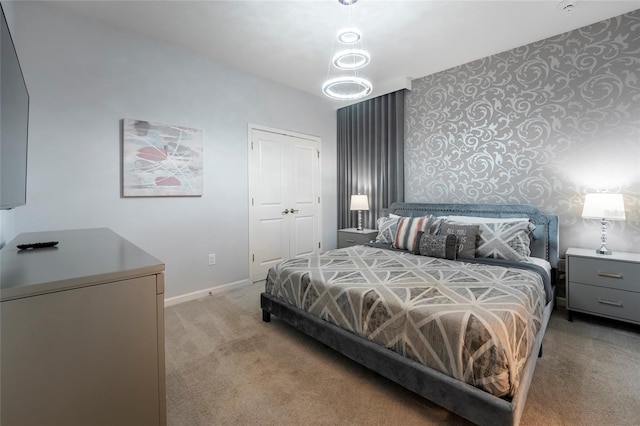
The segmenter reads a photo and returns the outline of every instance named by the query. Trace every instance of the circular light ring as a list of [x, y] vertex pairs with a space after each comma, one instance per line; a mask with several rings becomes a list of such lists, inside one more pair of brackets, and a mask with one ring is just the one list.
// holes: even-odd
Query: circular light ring
[[344, 5], [351, 5], [357, 2], [359, 0], [338, 0], [338, 2]]
[[361, 68], [365, 66], [370, 62], [370, 58], [369, 53], [364, 50], [358, 49], [350, 49], [337, 52], [334, 56], [332, 61], [335, 67], [340, 69], [347, 70], [353, 70]]
[[353, 28], [348, 28], [340, 31], [337, 36], [338, 40], [342, 43], [347, 44], [352, 44], [360, 41], [361, 37], [361, 33], [357, 29]]
[[350, 100], [359, 99], [368, 95], [372, 92], [372, 85], [368, 80], [358, 77], [338, 77], [329, 80], [324, 83], [322, 88], [325, 95], [331, 98], [341, 100]]

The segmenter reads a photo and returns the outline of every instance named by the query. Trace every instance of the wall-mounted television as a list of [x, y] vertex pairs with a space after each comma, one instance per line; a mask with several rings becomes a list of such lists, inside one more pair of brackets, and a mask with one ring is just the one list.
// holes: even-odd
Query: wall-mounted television
[[0, 4], [1, 19], [0, 38], [1, 51], [0, 56], [0, 209], [10, 209], [26, 204], [27, 160], [29, 106], [29, 96], [14, 44], [8, 26], [2, 5]]

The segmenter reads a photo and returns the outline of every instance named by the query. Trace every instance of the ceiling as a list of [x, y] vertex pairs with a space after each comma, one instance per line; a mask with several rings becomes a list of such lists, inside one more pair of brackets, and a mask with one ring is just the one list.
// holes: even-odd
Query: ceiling
[[406, 87], [408, 81], [590, 24], [640, 8], [640, 0], [569, 0], [575, 5], [570, 12], [563, 11], [558, 0], [505, 0], [499, 1], [477, 0], [361, 0], [351, 6], [343, 6], [336, 0], [191, 1], [185, 0], [163, 1], [50, 1], [56, 5], [113, 26], [142, 34], [153, 39], [184, 48], [235, 68], [256, 74], [285, 85], [322, 97], [321, 85], [329, 76], [331, 58], [340, 46], [336, 39], [337, 30], [347, 26], [360, 28], [364, 47], [370, 52], [372, 62], [359, 72], [373, 82], [375, 96]]

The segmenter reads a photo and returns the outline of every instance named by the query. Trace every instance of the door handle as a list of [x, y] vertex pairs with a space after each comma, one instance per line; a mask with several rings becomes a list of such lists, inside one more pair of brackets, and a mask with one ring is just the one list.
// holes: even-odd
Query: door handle
[[293, 207], [290, 211], [292, 214], [297, 212], [300, 210], [298, 209], [293, 209]]
[[286, 210], [282, 211], [282, 214], [288, 214], [289, 213], [289, 209], [284, 209]]

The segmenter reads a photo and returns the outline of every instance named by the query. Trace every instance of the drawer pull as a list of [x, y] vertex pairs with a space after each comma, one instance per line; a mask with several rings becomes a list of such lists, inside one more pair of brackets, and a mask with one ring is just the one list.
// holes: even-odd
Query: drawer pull
[[598, 275], [604, 277], [611, 278], [622, 279], [624, 275], [617, 273], [601, 272], [597, 272]]
[[351, 239], [347, 239], [346, 242], [351, 243], [355, 243], [355, 240]]
[[597, 301], [602, 304], [619, 307], [623, 307], [622, 303], [621, 302], [611, 301], [603, 299], [599, 299], [598, 297]]

